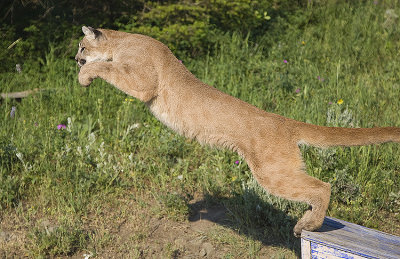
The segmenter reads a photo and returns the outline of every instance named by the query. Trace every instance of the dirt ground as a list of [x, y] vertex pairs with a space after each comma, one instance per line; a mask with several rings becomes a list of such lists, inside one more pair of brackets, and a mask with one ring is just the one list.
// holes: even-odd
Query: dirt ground
[[193, 200], [191, 203], [191, 215], [188, 220], [182, 221], [171, 220], [166, 217], [158, 218], [153, 215], [137, 213], [131, 216], [131, 220], [124, 220], [118, 229], [118, 246], [106, 246], [102, 249], [98, 250], [97, 258], [252, 258], [297, 258], [299, 251], [295, 252], [287, 248], [283, 247], [276, 240], [254, 240], [236, 230], [229, 215], [229, 211], [222, 205], [214, 205], [206, 208], [204, 201]]
[[[288, 245], [275, 235], [257, 229], [255, 234], [245, 233], [238, 225], [237, 220], [233, 219], [229, 209], [221, 204], [209, 205], [201, 196], [195, 198], [189, 203], [190, 215], [181, 219], [173, 219], [160, 212], [159, 208], [153, 199], [146, 197], [121, 197], [106, 202], [102, 201], [92, 204], [87, 215], [82, 215], [79, 219], [83, 232], [88, 234], [86, 249], [77, 248], [67, 255], [59, 254], [48, 258], [78, 258], [82, 259], [97, 258], [300, 258], [300, 240], [293, 238]], [[32, 229], [42, 229], [44, 233], [51, 233], [57, 229], [61, 223], [56, 221], [54, 217], [42, 212], [35, 211], [30, 207], [14, 209], [0, 217], [0, 258], [35, 258], [33, 251], [37, 250], [40, 245], [32, 246]]]
[[[190, 205], [191, 211], [189, 219], [183, 220], [170, 219], [159, 214], [152, 205], [142, 201], [137, 201], [130, 199], [120, 199], [110, 203], [93, 204], [94, 212], [81, 217], [82, 226], [90, 235], [86, 250], [78, 249], [69, 255], [48, 256], [51, 258], [78, 258], [82, 259], [97, 258], [297, 258], [299, 251], [293, 251], [273, 239], [262, 240], [253, 238], [240, 231], [234, 224], [227, 208], [220, 204], [207, 207], [202, 200], [193, 200]], [[5, 214], [0, 220], [0, 258], [30, 258], [35, 257], [32, 253], [32, 240], [29, 236], [34, 228], [44, 229], [48, 234], [57, 229], [60, 223], [56, 222], [51, 216], [38, 212], [31, 214], [36, 216], [29, 217], [29, 209], [25, 208], [23, 212]]]

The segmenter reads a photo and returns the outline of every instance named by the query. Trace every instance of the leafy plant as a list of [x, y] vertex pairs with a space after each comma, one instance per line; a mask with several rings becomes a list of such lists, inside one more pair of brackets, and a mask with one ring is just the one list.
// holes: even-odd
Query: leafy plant
[[53, 227], [51, 229], [47, 228], [34, 228], [31, 232], [29, 237], [31, 242], [29, 245], [31, 248], [31, 256], [37, 257], [40, 256], [66, 256], [74, 254], [77, 250], [83, 247], [87, 241], [89, 235], [81, 229], [65, 225]]

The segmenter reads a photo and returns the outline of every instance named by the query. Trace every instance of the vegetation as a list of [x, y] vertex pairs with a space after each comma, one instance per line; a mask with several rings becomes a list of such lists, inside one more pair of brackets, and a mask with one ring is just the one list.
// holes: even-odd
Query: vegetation
[[[302, 4], [295, 1], [196, 1], [116, 1], [87, 1], [86, 16], [79, 1], [6, 1], [0, 5], [2, 11], [0, 53], [0, 92], [12, 92], [38, 88], [45, 90], [21, 100], [3, 99], [0, 106], [0, 257], [54, 257], [71, 255], [150, 257], [154, 251], [166, 257], [177, 257], [185, 252], [178, 243], [167, 243], [160, 251], [146, 245], [156, 231], [158, 222], [189, 224], [189, 219], [202, 207], [223, 206], [228, 212], [229, 222], [201, 236], [217, 247], [225, 247], [221, 256], [227, 258], [260, 257], [266, 254], [264, 245], [275, 248], [267, 251], [271, 257], [295, 257], [299, 255], [299, 241], [292, 236], [292, 228], [307, 206], [271, 196], [257, 185], [244, 161], [235, 153], [200, 145], [177, 135], [155, 119], [143, 104], [98, 79], [88, 88], [82, 88], [77, 81], [78, 69], [73, 59], [81, 33], [80, 28], [82, 24], [146, 33], [167, 43], [189, 69], [203, 81], [262, 109], [306, 122], [322, 125], [350, 127], [400, 126], [399, 41], [399, 4], [395, 1], [308, 1]], [[400, 147], [397, 143], [373, 146], [321, 149], [302, 147], [308, 173], [332, 184], [332, 200], [328, 215], [395, 234], [400, 235]]]

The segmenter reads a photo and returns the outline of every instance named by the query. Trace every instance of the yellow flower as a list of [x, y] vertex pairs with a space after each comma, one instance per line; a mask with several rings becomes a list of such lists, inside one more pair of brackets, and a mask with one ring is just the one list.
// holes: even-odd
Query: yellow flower
[[306, 44], [305, 41], [302, 41], [301, 44], [304, 45]]
[[343, 99], [339, 99], [337, 102], [337, 104], [341, 105], [341, 103], [342, 105], [344, 101], [343, 100]]
[[236, 181], [237, 177], [238, 176], [233, 176], [231, 180], [232, 182]]

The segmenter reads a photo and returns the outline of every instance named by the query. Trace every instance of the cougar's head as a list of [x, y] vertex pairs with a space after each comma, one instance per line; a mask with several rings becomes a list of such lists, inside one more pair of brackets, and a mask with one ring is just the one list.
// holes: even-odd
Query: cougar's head
[[112, 61], [112, 55], [110, 47], [107, 44], [107, 38], [105, 34], [99, 30], [89, 27], [83, 26], [82, 30], [85, 35], [85, 37], [80, 41], [78, 51], [75, 57], [75, 59], [79, 67], [81, 67], [87, 63], [99, 61]]

